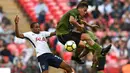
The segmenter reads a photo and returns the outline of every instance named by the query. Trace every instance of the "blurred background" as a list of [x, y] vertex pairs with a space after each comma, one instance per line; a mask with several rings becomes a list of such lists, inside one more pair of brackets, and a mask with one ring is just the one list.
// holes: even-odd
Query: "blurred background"
[[[49, 31], [50, 32], [55, 31], [56, 26], [62, 15], [66, 13], [69, 10], [75, 7], [81, 0], [0, 0], [0, 72], [9, 71], [6, 73], [40, 73], [39, 69], [33, 48], [30, 45], [26, 40], [15, 37], [14, 28], [14, 22], [13, 22], [16, 15], [19, 15], [20, 19], [20, 21], [19, 28], [21, 32], [25, 32], [30, 30], [28, 25], [32, 22], [38, 22], [40, 26], [41, 30]], [[110, 43], [113, 43], [112, 48], [109, 53], [106, 57], [106, 62], [105, 69], [102, 71], [105, 73], [130, 73], [130, 0], [82, 0], [83, 1], [88, 1], [89, 7], [88, 12], [86, 16], [86, 21], [90, 24], [96, 24], [100, 25], [100, 29], [94, 31], [96, 36], [99, 38], [99, 41], [102, 46], [105, 47]], [[70, 65], [75, 69], [77, 73], [91, 73], [90, 69], [92, 63], [93, 55], [91, 52], [83, 59], [87, 62], [83, 65], [80, 65], [72, 61], [71, 60], [72, 53], [64, 50], [64, 46], [57, 40], [56, 36], [55, 36], [48, 38], [48, 43], [50, 47], [51, 50], [57, 55], [61, 57]], [[56, 69], [51, 67], [50, 68], [49, 72], [52, 73], [62, 73], [64, 72], [60, 69]]]

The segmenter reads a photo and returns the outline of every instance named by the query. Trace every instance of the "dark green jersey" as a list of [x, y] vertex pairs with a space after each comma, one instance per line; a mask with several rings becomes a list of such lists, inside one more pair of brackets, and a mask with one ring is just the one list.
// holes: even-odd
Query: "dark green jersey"
[[61, 19], [57, 25], [56, 32], [57, 35], [68, 34], [73, 26], [74, 25], [70, 24], [69, 20], [70, 16], [73, 16], [78, 22], [79, 18], [79, 13], [77, 9], [75, 9], [77, 8], [73, 9], [67, 12], [67, 13], [63, 15]]

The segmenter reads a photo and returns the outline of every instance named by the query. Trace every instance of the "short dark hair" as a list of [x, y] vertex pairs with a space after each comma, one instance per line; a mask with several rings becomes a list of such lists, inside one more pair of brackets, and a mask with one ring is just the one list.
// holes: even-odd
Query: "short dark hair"
[[85, 1], [81, 1], [77, 6], [77, 8], [79, 8], [82, 7], [80, 8], [87, 7], [88, 9], [88, 3]]
[[30, 28], [33, 28], [35, 26], [33, 25], [37, 23], [38, 22], [33, 22], [30, 24]]

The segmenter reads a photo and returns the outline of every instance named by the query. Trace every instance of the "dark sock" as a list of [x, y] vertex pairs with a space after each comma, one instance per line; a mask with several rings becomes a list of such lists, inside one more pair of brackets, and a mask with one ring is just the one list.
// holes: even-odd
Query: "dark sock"
[[82, 48], [76, 48], [76, 49], [74, 53], [74, 57], [78, 57], [82, 51]]
[[106, 57], [105, 56], [102, 56], [98, 57], [98, 70], [104, 70], [104, 68], [106, 61]]

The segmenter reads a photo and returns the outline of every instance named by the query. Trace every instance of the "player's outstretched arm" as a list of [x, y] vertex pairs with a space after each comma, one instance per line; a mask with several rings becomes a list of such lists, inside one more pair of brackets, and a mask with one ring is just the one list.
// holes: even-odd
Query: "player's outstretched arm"
[[101, 26], [95, 25], [91, 25], [86, 22], [87, 21], [81, 20], [81, 23], [85, 24], [85, 26], [88, 26], [92, 28], [99, 28]]
[[86, 26], [92, 27], [91, 26], [91, 25], [86, 22], [87, 21], [81, 20], [81, 24], [82, 23]]
[[84, 25], [78, 23], [74, 17], [72, 16], [71, 17], [70, 15], [69, 22], [78, 28], [84, 28]]
[[18, 38], [24, 38], [24, 35], [20, 33], [19, 32], [18, 24], [19, 22], [19, 18], [17, 14], [14, 20], [15, 24], [15, 33]]

